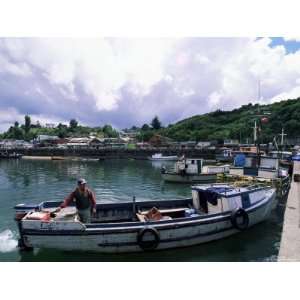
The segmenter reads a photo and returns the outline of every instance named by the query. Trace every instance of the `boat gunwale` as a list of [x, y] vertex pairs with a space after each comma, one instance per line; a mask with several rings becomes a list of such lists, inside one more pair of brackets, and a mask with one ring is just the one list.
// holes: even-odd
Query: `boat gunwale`
[[[23, 233], [27, 235], [87, 235], [110, 234], [136, 232], [136, 231], [146, 227], [153, 227], [157, 229], [162, 230], [176, 229], [184, 227], [197, 226], [201, 225], [214, 223], [226, 220], [231, 218], [232, 211], [223, 212], [209, 215], [201, 215], [193, 217], [188, 217], [174, 219], [170, 220], [154, 221], [145, 222], [145, 223], [136, 221], [124, 223], [116, 223], [96, 224], [90, 223], [85, 225], [85, 230], [74, 230], [70, 229], [64, 230], [49, 230], [45, 229], [41, 230], [35, 229], [29, 229], [23, 228]], [[269, 197], [266, 196], [251, 206], [245, 209], [246, 213], [251, 213], [264, 206], [268, 204], [271, 199], [273, 194], [276, 193], [275, 189], [271, 189], [268, 191], [274, 190]]]
[[[265, 186], [263, 187], [258, 187], [252, 190], [244, 191], [240, 191], [236, 193], [232, 194], [226, 194], [226, 192], [222, 193], [215, 192], [218, 194], [218, 195], [226, 198], [230, 198], [245, 194], [250, 194], [258, 191], [265, 190], [269, 190], [274, 189], [273, 187], [269, 186]], [[198, 190], [205, 191], [205, 189], [200, 190], [202, 189], [201, 188], [197, 189], [197, 186], [192, 186], [191, 189], [193, 190], [200, 191]], [[235, 187], [233, 188], [237, 188], [239, 187]]]

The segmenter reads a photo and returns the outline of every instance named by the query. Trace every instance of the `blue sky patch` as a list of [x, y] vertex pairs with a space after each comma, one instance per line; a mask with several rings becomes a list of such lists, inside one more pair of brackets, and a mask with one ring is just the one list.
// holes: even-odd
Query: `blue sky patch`
[[274, 47], [279, 45], [283, 45], [286, 49], [288, 54], [289, 53], [294, 53], [299, 50], [300, 50], [300, 42], [298, 42], [294, 40], [290, 40], [286, 41], [284, 38], [280, 37], [271, 37], [272, 41], [271, 45], [269, 46]]

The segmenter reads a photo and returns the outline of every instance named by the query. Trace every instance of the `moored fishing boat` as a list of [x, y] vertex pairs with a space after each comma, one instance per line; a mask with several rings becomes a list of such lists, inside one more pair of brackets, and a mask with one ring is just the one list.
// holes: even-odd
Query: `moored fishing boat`
[[274, 158], [278, 158], [280, 166], [289, 168], [292, 164], [292, 156], [293, 156], [292, 152], [286, 151], [271, 151], [269, 154], [270, 156]]
[[288, 176], [288, 170], [284, 168], [280, 167], [278, 158], [267, 156], [260, 156], [259, 158], [255, 155], [249, 155], [245, 156], [244, 154], [238, 154], [234, 160], [234, 165], [230, 169], [230, 174], [235, 175], [244, 176], [242, 175], [251, 176], [255, 176], [263, 178], [274, 179], [281, 177], [285, 177]]
[[162, 153], [158, 153], [154, 154], [150, 157], [147, 159], [154, 161], [176, 161], [178, 160], [178, 156], [163, 156]]
[[17, 159], [22, 158], [22, 154], [14, 152], [10, 153], [6, 151], [4, 152], [0, 152], [0, 159]]
[[163, 180], [168, 182], [187, 183], [195, 183], [216, 182], [217, 180], [217, 174], [227, 172], [229, 172], [229, 166], [203, 166], [203, 159], [189, 159], [184, 158], [179, 161], [175, 163], [174, 170], [167, 170], [164, 168], [162, 168], [161, 172]]
[[261, 186], [257, 185], [240, 187], [226, 184], [192, 186], [192, 198], [186, 199], [150, 201], [137, 201], [122, 203], [97, 203], [97, 212], [91, 223], [84, 224], [77, 220], [75, 208], [71, 207], [63, 209], [58, 213], [53, 213], [60, 202], [45, 201], [38, 205], [19, 204], [15, 207], [20, 236], [20, 246], [27, 248], [50, 248], [73, 251], [93, 251], [107, 253], [120, 253], [167, 249], [190, 246], [220, 239], [245, 230], [249, 227], [265, 220], [268, 216], [275, 204], [275, 189], [268, 186]]

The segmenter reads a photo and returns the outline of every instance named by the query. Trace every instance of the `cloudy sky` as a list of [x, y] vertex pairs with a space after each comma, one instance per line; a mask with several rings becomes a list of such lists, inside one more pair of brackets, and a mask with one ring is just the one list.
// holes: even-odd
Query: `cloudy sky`
[[[158, 116], [165, 125], [196, 114], [200, 114], [219, 109], [228, 110], [250, 102], [268, 103], [289, 98], [300, 97], [300, 38], [203, 38], [151, 39], [101, 38], [97, 39], [45, 38], [0, 38], [0, 132], [6, 130], [15, 121], [23, 122], [24, 114], [29, 114], [34, 122], [38, 120], [43, 124], [60, 122], [67, 123], [71, 118], [75, 118], [82, 124], [93, 126], [100, 126], [108, 123], [119, 129], [150, 122], [154, 115]], [[259, 81], [260, 85], [260, 100], [258, 91]]]

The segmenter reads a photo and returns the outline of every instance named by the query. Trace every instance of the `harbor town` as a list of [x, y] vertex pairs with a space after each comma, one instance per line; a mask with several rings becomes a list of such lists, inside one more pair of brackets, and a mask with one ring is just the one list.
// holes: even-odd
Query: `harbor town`
[[[40, 164], [47, 161], [55, 167], [74, 168], [74, 164], [81, 169], [88, 163], [97, 169], [104, 168], [103, 164], [114, 164], [119, 160], [123, 161], [122, 165], [126, 167], [128, 160], [132, 164], [143, 164], [145, 169], [150, 167], [144, 164], [151, 163], [156, 170], [158, 182], [178, 188], [183, 185], [187, 195], [188, 189], [191, 197], [164, 199], [152, 199], [147, 194], [147, 189], [143, 190], [142, 199], [133, 192], [131, 200], [128, 196], [116, 202], [109, 197], [105, 201], [95, 202], [92, 215], [88, 220], [82, 219], [77, 201], [67, 207], [55, 198], [36, 203], [28, 202], [16, 203], [14, 217], [18, 230], [18, 251], [27, 253], [37, 249], [47, 249], [80, 252], [119, 254], [157, 252], [158, 250], [179, 249], [215, 241], [234, 235], [238, 236], [247, 235], [248, 230], [268, 220], [280, 204], [284, 226], [280, 228], [284, 233], [276, 256], [281, 261], [298, 259], [298, 250], [286, 245], [295, 241], [294, 237], [297, 233], [296, 224], [291, 224], [291, 220], [298, 222], [297, 217], [290, 217], [289, 202], [295, 203], [298, 196], [294, 191], [298, 181], [300, 153], [297, 138], [289, 139], [283, 129], [269, 143], [262, 143], [262, 130], [268, 121], [267, 117], [256, 116], [251, 134], [245, 138], [250, 144], [237, 139], [227, 139], [187, 141], [174, 140], [161, 134], [161, 124], [155, 131], [155, 123], [160, 123], [158, 117], [154, 118], [151, 125], [146, 129], [148, 136], [147, 141], [140, 141], [143, 130], [136, 127], [118, 131], [107, 125], [110, 133], [99, 138], [99, 132], [90, 132], [80, 136], [75, 132], [78, 125], [76, 120], [71, 120], [69, 126], [65, 125], [65, 136], [38, 134], [32, 140], [28, 140], [31, 129], [36, 130], [35, 125], [31, 125], [30, 117], [25, 115], [25, 125], [14, 124], [4, 136], [12, 132], [16, 134], [22, 128], [29, 127], [26, 133], [27, 140], [3, 138], [0, 143], [0, 164], [14, 163], [13, 168], [19, 168], [23, 161], [28, 165]], [[60, 130], [62, 125], [47, 124], [45, 127], [39, 125], [39, 130]], [[80, 188], [86, 189], [86, 179], [74, 179]], [[97, 181], [94, 177], [91, 185], [97, 189]], [[74, 177], [81, 176], [81, 172], [75, 172]], [[285, 214], [284, 207], [288, 207]]]
[[300, 255], [300, 65], [299, 8], [295, 1], [276, 2], [250, 1], [142, 1], [11, 1], [1, 2], [0, 36], [0, 299], [20, 298], [26, 300], [62, 298], [75, 300], [96, 299], [153, 299], [190, 300], [198, 297], [225, 300], [240, 296], [243, 300], [297, 298]]
[[[120, 51], [118, 39], [103, 40], [98, 50], [115, 49], [100, 64], [103, 68], [96, 69], [80, 42], [66, 40], [66, 46], [76, 57], [61, 57], [63, 52], [56, 53], [58, 63], [46, 60], [44, 56], [37, 61], [30, 57], [28, 64], [18, 66], [20, 56], [27, 59], [26, 48], [43, 46], [44, 51], [56, 44], [53, 40], [36, 39], [23, 41], [6, 39], [0, 46], [0, 59], [6, 62], [7, 81], [0, 76], [0, 82], [8, 82], [0, 92], [0, 260], [7, 261], [231, 261], [298, 261], [300, 251], [298, 233], [300, 166], [300, 98], [290, 81], [282, 85], [273, 83], [280, 75], [268, 65], [263, 79], [257, 71], [256, 51], [261, 55], [260, 67], [267, 60], [266, 53], [277, 56], [285, 45], [273, 46], [272, 42], [285, 43], [285, 39], [259, 38], [255, 39], [227, 40], [237, 52], [226, 59], [228, 69], [224, 69], [222, 39], [183, 39], [182, 52], [173, 46], [181, 41], [152, 40], [145, 43], [139, 39], [135, 42], [142, 48], [133, 56], [128, 54], [135, 49], [128, 40], [127, 51]], [[151, 49], [150, 45], [158, 47], [157, 59], [149, 54], [155, 62], [145, 69], [144, 58], [140, 60], [137, 74], [131, 69], [133, 62], [120, 66], [115, 64], [115, 59], [122, 61], [130, 60]], [[291, 78], [299, 71], [294, 68], [295, 54], [287, 52], [282, 64]], [[216, 53], [204, 51], [206, 43], [216, 46]], [[239, 53], [249, 54], [245, 69], [238, 66], [246, 58]], [[14, 56], [18, 45], [23, 45], [17, 57], [6, 57], [7, 53]], [[36, 79], [31, 85], [26, 81], [31, 79], [33, 73]], [[16, 80], [20, 89], [10, 86]], [[199, 48], [192, 52], [194, 42]], [[236, 76], [242, 69], [245, 74]], [[161, 55], [166, 55], [164, 64]]]

